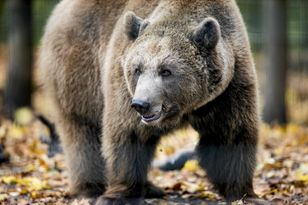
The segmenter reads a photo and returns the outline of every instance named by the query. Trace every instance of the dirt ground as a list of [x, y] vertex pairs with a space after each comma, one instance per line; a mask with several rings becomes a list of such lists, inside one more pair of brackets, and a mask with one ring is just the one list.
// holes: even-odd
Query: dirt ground
[[[24, 205], [29, 204], [82, 204], [89, 204], [89, 200], [81, 199], [70, 199], [67, 195], [67, 174], [63, 159], [63, 154], [59, 153], [52, 157], [48, 157], [48, 147], [49, 134], [47, 128], [35, 118], [30, 110], [22, 109], [17, 112], [17, 122], [13, 123], [2, 118], [0, 122], [0, 140], [5, 146], [5, 150], [10, 156], [10, 162], [0, 165], [0, 204]], [[255, 190], [260, 197], [274, 204], [308, 204], [308, 127], [290, 124], [284, 127], [262, 125], [261, 128], [257, 167], [254, 182]], [[151, 169], [149, 177], [154, 183], [164, 189], [168, 195], [162, 199], [147, 200], [147, 204], [225, 204], [213, 189], [212, 185], [207, 181], [205, 172], [201, 170], [196, 160], [188, 160], [181, 170], [164, 172], [156, 168]], [[192, 130], [188, 129], [176, 133], [163, 139], [157, 150], [155, 160], [164, 161], [180, 150], [193, 148], [198, 140], [197, 134]], [[244, 204], [241, 200], [233, 204]]]

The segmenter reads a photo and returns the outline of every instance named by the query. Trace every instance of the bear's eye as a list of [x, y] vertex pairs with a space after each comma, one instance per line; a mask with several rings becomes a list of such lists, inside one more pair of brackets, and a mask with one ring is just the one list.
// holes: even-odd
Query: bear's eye
[[134, 69], [134, 74], [138, 76], [142, 73], [141, 69], [138, 67]]
[[167, 69], [162, 69], [159, 74], [164, 77], [168, 77], [168, 76], [172, 75], [171, 71]]

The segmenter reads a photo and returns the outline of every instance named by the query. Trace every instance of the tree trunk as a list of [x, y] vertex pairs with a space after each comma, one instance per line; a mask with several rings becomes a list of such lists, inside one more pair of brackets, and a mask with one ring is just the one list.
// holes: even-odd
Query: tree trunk
[[4, 98], [5, 108], [5, 112], [11, 117], [16, 109], [20, 107], [27, 106], [31, 106], [32, 80], [32, 19], [31, 0], [8, 0], [9, 18], [9, 66], [7, 74]]
[[266, 80], [264, 88], [265, 94], [265, 99], [264, 112], [263, 114], [265, 122], [271, 123], [275, 122], [282, 123], [286, 123], [287, 119], [286, 114], [286, 104], [285, 100], [286, 88], [286, 79], [288, 64], [288, 55], [287, 22], [288, 22], [287, 15], [287, 0], [264, 0], [265, 8], [265, 39], [265, 72]]
[[1, 0], [3, 1], [0, 1], [0, 18], [2, 16], [3, 8], [4, 8], [5, 0]]
[[[301, 38], [303, 41], [303, 45], [301, 47], [302, 50], [300, 51], [304, 52], [303, 55], [307, 54], [308, 46], [308, 12], [304, 9], [307, 9], [308, 7], [308, 3], [307, 1], [303, 1], [301, 5], [303, 8], [301, 10], [302, 14], [302, 18], [300, 19], [302, 23], [301, 28], [302, 35]], [[301, 69], [306, 67], [308, 63], [308, 59], [306, 58], [300, 60], [303, 62]]]

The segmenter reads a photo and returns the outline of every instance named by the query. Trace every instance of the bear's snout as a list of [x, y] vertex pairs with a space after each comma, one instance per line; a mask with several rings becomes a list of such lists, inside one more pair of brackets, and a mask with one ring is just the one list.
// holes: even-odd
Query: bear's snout
[[131, 106], [134, 109], [138, 112], [141, 117], [141, 121], [145, 124], [147, 125], [152, 124], [157, 124], [160, 120], [162, 116], [162, 110], [160, 105], [158, 110], [157, 106], [153, 106], [153, 104], [143, 100], [134, 98], [132, 101]]
[[140, 115], [144, 115], [145, 114], [149, 111], [150, 107], [150, 103], [146, 102], [142, 100], [137, 99], [133, 99], [132, 102], [131, 107], [135, 109]]

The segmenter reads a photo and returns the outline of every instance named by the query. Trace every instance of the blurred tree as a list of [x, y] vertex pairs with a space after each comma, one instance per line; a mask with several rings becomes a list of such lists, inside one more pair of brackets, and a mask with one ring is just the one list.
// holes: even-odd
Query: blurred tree
[[0, 17], [1, 15], [2, 14], [5, 1], [6, 0], [2, 0], [0, 3]]
[[6, 1], [5, 0], [1, 0], [0, 3], [0, 44], [2, 39], [1, 38], [4, 32], [2, 29], [3, 24], [2, 20], [4, 13], [4, 9], [5, 5], [4, 7]]
[[303, 17], [301, 18], [305, 20], [302, 21], [301, 29], [302, 27], [302, 31], [301, 31], [304, 45], [303, 44], [304, 49], [307, 49], [308, 47], [308, 13], [306, 9], [308, 9], [308, 2], [306, 1], [304, 1], [302, 7], [301, 13]]
[[32, 0], [8, 0], [9, 20], [9, 66], [7, 74], [5, 89], [4, 94], [5, 111], [11, 119], [15, 110], [20, 107], [27, 106], [31, 106], [32, 78]]
[[263, 114], [265, 122], [271, 123], [274, 122], [282, 123], [286, 123], [287, 119], [286, 114], [286, 105], [285, 101], [286, 87], [286, 81], [288, 62], [288, 57], [287, 18], [287, 0], [264, 0], [265, 12], [264, 20], [265, 28], [265, 73], [266, 77], [265, 82], [265, 99], [264, 112]]

